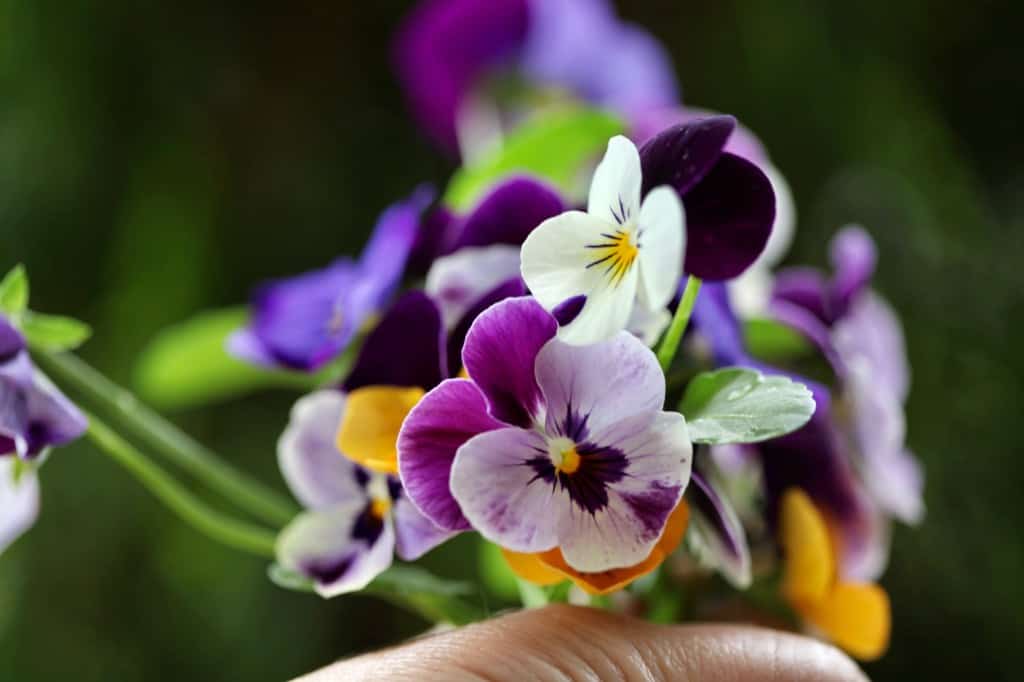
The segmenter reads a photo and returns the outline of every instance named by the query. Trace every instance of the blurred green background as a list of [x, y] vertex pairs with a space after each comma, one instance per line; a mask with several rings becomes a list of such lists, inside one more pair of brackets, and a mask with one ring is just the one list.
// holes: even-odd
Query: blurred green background
[[[1024, 665], [1020, 643], [1024, 593], [1024, 453], [1018, 433], [1024, 382], [1024, 355], [1010, 350], [1024, 338], [1024, 146], [1021, 135], [1024, 4], [1007, 2], [953, 3], [917, 0], [718, 2], [618, 2], [621, 13], [649, 27], [674, 53], [686, 102], [735, 114], [759, 134], [792, 185], [801, 215], [791, 262], [824, 263], [829, 234], [848, 221], [862, 222], [881, 244], [879, 286], [903, 315], [915, 377], [909, 408], [910, 443], [926, 466], [928, 518], [920, 529], [897, 528], [891, 567], [883, 582], [894, 598], [895, 630], [890, 654], [867, 668], [876, 679], [1011, 679]], [[205, 308], [238, 303], [260, 279], [301, 271], [358, 250], [380, 209], [424, 179], [442, 184], [452, 168], [414, 130], [389, 67], [388, 37], [410, 2], [330, 3], [317, 2], [0, 0], [0, 270], [24, 260], [32, 277], [35, 308], [80, 316], [96, 326], [85, 356], [120, 381], [132, 381], [132, 359], [157, 330]], [[282, 591], [265, 581], [264, 562], [228, 551], [180, 524], [103, 455], [83, 444], [58, 452], [43, 470], [44, 506], [38, 526], [0, 559], [0, 678], [14, 680], [284, 679], [352, 652], [396, 641], [422, 626], [412, 618], [370, 598], [321, 599]], [[172, 416], [192, 433], [280, 489], [273, 448], [295, 394], [276, 392]], [[434, 561], [442, 563], [468, 549], [459, 543]]]

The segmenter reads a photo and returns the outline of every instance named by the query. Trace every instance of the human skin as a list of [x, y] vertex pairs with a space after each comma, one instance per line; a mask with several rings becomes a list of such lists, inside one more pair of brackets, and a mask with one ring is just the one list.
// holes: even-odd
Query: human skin
[[447, 632], [427, 636], [397, 647], [339, 662], [302, 678], [299, 682], [350, 682], [398, 680], [442, 680], [446, 682], [546, 682], [616, 680], [652, 682], [862, 682], [868, 679], [849, 658], [830, 645], [801, 636], [749, 626], [725, 625], [658, 625], [594, 609], [557, 605], [541, 609], [522, 611]]

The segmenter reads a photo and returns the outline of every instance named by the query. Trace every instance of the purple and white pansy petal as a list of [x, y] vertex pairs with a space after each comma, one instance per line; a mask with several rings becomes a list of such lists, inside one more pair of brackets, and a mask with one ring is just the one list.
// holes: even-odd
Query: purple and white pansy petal
[[621, 332], [609, 340], [586, 346], [572, 346], [556, 340], [549, 343], [537, 354], [535, 367], [536, 379], [546, 403], [546, 429], [549, 434], [567, 437], [577, 442], [587, 440], [592, 434], [606, 430], [621, 421], [639, 415], [653, 415], [662, 409], [665, 398], [664, 376], [654, 354], [638, 339], [626, 332]]
[[497, 244], [484, 247], [468, 247], [436, 260], [428, 272], [424, 289], [439, 305], [447, 329], [451, 330], [485, 294], [507, 280], [519, 277], [520, 265], [520, 250], [518, 246]]
[[294, 405], [288, 425], [278, 441], [278, 462], [284, 478], [293, 494], [306, 509], [325, 509], [346, 501], [367, 499], [365, 491], [365, 474], [360, 466], [342, 455], [337, 446], [337, 434], [345, 403], [344, 393], [333, 390], [321, 390], [302, 397]]
[[410, 291], [394, 302], [375, 329], [367, 336], [352, 370], [343, 384], [344, 390], [351, 391], [367, 385], [418, 386], [426, 389], [434, 386], [448, 376], [447, 355], [445, 344], [445, 332], [440, 309], [430, 297], [421, 291]]
[[395, 548], [395, 532], [390, 518], [375, 515], [371, 506], [362, 500], [351, 500], [326, 509], [302, 513], [284, 529], [278, 538], [276, 549], [278, 562], [284, 567], [305, 576], [313, 581], [316, 592], [325, 598], [360, 590], [392, 564]]
[[83, 413], [44, 376], [36, 370], [27, 353], [23, 351], [10, 360], [0, 365], [0, 455], [14, 453], [26, 460], [36, 459], [49, 448], [66, 444], [80, 437], [86, 430], [88, 423]]
[[587, 212], [570, 211], [544, 222], [524, 242], [522, 250], [522, 273], [527, 286], [545, 309], [562, 313], [571, 305], [574, 315], [563, 315], [558, 337], [569, 344], [583, 345], [609, 338], [626, 327], [636, 304], [646, 305], [652, 311], [663, 307], [673, 296], [679, 278], [684, 238], [683, 212], [678, 197], [668, 188], [654, 191], [641, 203], [640, 160], [635, 146], [621, 135], [609, 140], [608, 150], [595, 172], [590, 191]]
[[847, 226], [839, 231], [831, 241], [830, 256], [834, 272], [831, 287], [831, 311], [834, 318], [838, 319], [844, 316], [852, 303], [868, 286], [874, 273], [877, 259], [877, 252], [874, 242], [868, 233], [861, 226]]
[[902, 327], [896, 314], [888, 303], [873, 291], [867, 290], [853, 303], [846, 316], [833, 326], [831, 338], [837, 354], [847, 362], [852, 362], [858, 357], [871, 368], [872, 379], [879, 390], [889, 393], [901, 403], [905, 401], [910, 385], [910, 371]]
[[441, 528], [454, 531], [466, 530], [470, 527], [451, 492], [449, 481], [456, 452], [465, 442], [480, 433], [507, 426], [490, 415], [485, 397], [472, 381], [461, 379], [451, 379], [443, 382], [425, 395], [406, 417], [397, 441], [399, 471], [406, 495], [423, 514]]
[[[656, 412], [628, 417], [576, 442], [574, 449], [580, 460], [575, 472], [556, 471], [549, 456], [547, 477], [541, 478], [552, 487], [558, 486], [568, 501], [559, 506], [557, 519], [559, 544], [564, 558], [571, 567], [582, 572], [595, 572], [634, 565], [646, 559], [662, 534], [668, 518], [678, 504], [690, 476], [692, 449], [684, 417], [677, 413]], [[553, 439], [548, 447], [557, 449], [560, 439]]]
[[0, 554], [34, 524], [38, 515], [40, 499], [39, 484], [34, 468], [30, 465], [26, 465], [12, 457], [0, 457]]
[[694, 469], [691, 478], [691, 483], [686, 492], [686, 498], [690, 505], [692, 526], [707, 559], [716, 566], [730, 583], [739, 589], [747, 589], [752, 581], [750, 552], [744, 528], [730, 502], [717, 488], [712, 479]]
[[554, 473], [548, 453], [549, 445], [544, 436], [536, 431], [513, 427], [508, 427], [475, 436], [458, 449], [451, 471], [451, 491], [472, 526], [487, 539], [513, 551], [532, 553], [550, 550], [558, 544], [556, 524], [552, 522], [572, 494], [557, 490], [547, 478]]
[[556, 321], [533, 298], [521, 297], [502, 301], [489, 308], [475, 320], [467, 335], [463, 351], [463, 364], [469, 375], [486, 398], [490, 416], [507, 424], [528, 427], [540, 415], [541, 393], [534, 375], [534, 368], [538, 352], [556, 335]]
[[392, 510], [392, 518], [394, 526], [396, 543], [395, 551], [400, 558], [405, 561], [414, 561], [453, 536], [456, 532], [445, 530], [440, 528], [421, 513], [407, 497], [401, 495], [395, 500]]
[[451, 373], [456, 374], [456, 368], [462, 367], [462, 354], [466, 338], [473, 324], [479, 316], [496, 303], [513, 298], [523, 297], [528, 293], [525, 284], [517, 273], [516, 275], [500, 283], [492, 289], [483, 294], [462, 316], [450, 331], [448, 337], [448, 366]]
[[556, 190], [543, 182], [526, 176], [505, 179], [488, 193], [465, 218], [450, 250], [454, 252], [465, 248], [489, 246], [499, 244], [519, 246], [533, 230], [545, 220], [565, 211], [565, 205]]

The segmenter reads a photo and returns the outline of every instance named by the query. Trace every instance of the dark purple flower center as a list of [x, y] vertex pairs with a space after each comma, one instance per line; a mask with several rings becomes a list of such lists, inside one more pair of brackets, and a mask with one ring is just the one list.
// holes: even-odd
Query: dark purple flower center
[[[556, 465], [548, 452], [538, 450], [538, 455], [527, 460], [525, 464], [534, 470], [536, 476], [529, 482], [542, 481], [568, 493], [570, 498], [581, 510], [594, 514], [608, 506], [608, 485], [619, 481], [624, 477], [628, 462], [624, 453], [617, 449], [586, 442], [571, 448], [572, 458], [572, 466], [563, 468]], [[585, 424], [585, 418], [579, 425]]]

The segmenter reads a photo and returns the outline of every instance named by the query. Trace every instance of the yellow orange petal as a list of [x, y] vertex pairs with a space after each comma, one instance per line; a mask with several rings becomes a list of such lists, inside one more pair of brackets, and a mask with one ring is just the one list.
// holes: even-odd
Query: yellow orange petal
[[542, 562], [539, 554], [518, 553], [501, 548], [502, 553], [511, 570], [520, 578], [532, 583], [542, 586], [555, 585], [565, 580], [566, 576]]
[[799, 605], [797, 609], [805, 619], [823, 632], [827, 638], [856, 658], [867, 661], [879, 658], [888, 647], [891, 627], [891, 609], [887, 593], [878, 585], [866, 583], [839, 583], [821, 600], [812, 604]]
[[780, 512], [779, 541], [785, 555], [785, 564], [782, 588], [783, 594], [794, 604], [813, 603], [825, 598], [834, 584], [836, 572], [835, 560], [826, 521], [805, 492], [797, 488], [790, 488], [783, 495]]
[[341, 452], [354, 461], [376, 471], [387, 473], [397, 473], [397, 461], [396, 442], [400, 428], [406, 416], [424, 395], [423, 389], [416, 387], [400, 387], [375, 385], [359, 388], [348, 394], [342, 419], [337, 438], [337, 444]]
[[578, 571], [569, 566], [558, 548], [537, 555], [543, 563], [567, 577], [587, 593], [597, 595], [607, 594], [621, 589], [638, 578], [648, 574], [656, 568], [677, 548], [685, 533], [689, 519], [689, 510], [684, 500], [680, 502], [670, 516], [660, 539], [645, 560], [633, 566], [594, 573], [586, 573]]

